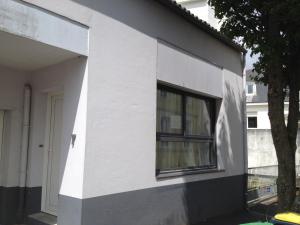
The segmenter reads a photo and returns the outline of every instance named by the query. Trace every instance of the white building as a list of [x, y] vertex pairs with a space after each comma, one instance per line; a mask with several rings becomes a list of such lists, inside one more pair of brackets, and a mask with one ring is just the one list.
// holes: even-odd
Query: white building
[[[248, 164], [249, 168], [277, 166], [277, 158], [271, 135], [270, 127], [270, 123], [268, 115], [267, 90], [267, 87], [261, 84], [257, 84], [251, 80], [250, 75], [252, 74], [252, 70], [246, 70], [246, 87], [245, 87], [247, 102], [247, 118], [248, 140]], [[221, 24], [218, 19], [215, 18], [213, 9], [208, 4], [207, 0], [178, 0], [176, 1], [196, 16], [204, 20], [216, 29], [220, 29]], [[286, 119], [288, 114], [288, 102], [285, 102], [285, 113]], [[297, 154], [297, 164], [300, 164], [300, 148]], [[252, 61], [248, 56], [246, 60]], [[248, 67], [252, 68], [249, 64]], [[298, 142], [300, 143], [300, 138]]]
[[182, 6], [189, 10], [189, 11], [200, 19], [205, 21], [213, 27], [218, 30], [220, 30], [221, 25], [220, 20], [219, 20], [215, 17], [215, 13], [213, 8], [212, 7], [208, 5], [208, 1], [206, 0], [176, 0], [176, 2], [180, 3]]
[[[253, 82], [250, 77], [256, 74], [249, 70], [246, 73], [246, 81], [247, 113], [248, 152], [248, 164], [249, 168], [266, 167], [277, 167], [277, 158], [272, 138], [271, 133], [270, 121], [268, 115], [268, 103], [267, 94], [268, 90], [267, 86]], [[284, 103], [285, 111], [285, 115], [286, 121], [288, 116], [288, 97]], [[300, 166], [300, 149], [299, 146], [296, 155], [296, 164]], [[297, 143], [300, 147], [300, 138], [298, 137]]]
[[244, 120], [245, 100], [243, 96], [243, 60], [244, 49], [217, 33], [205, 23], [189, 14], [172, 1], [161, 0], [121, 0], [117, 1], [105, 0], [98, 1], [88, 0], [0, 0], [0, 135], [1, 139], [0, 182], [0, 224], [9, 225], [25, 222], [30, 225], [56, 222], [60, 225], [169, 225], [194, 224], [207, 218], [240, 210], [244, 207], [247, 155], [245, 146], [246, 130]]

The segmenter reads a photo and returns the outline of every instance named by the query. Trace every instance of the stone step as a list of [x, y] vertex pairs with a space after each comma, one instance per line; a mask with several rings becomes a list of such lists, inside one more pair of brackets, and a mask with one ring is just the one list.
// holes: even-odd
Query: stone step
[[46, 213], [41, 212], [39, 213], [33, 214], [28, 216], [27, 225], [57, 225], [57, 217]]

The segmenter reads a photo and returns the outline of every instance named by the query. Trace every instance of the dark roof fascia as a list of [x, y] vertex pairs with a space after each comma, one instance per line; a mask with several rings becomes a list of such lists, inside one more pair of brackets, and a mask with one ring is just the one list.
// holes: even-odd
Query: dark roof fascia
[[243, 53], [247, 53], [247, 50], [243, 47], [226, 36], [211, 26], [206, 22], [200, 19], [193, 14], [188, 10], [174, 0], [155, 0], [157, 1], [165, 6], [169, 8], [179, 15], [181, 16], [188, 21], [193, 24], [200, 28], [202, 30], [211, 35], [225, 44]]

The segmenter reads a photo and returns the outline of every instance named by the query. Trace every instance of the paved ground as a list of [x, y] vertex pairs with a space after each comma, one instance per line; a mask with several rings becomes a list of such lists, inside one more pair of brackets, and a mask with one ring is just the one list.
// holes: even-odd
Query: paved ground
[[266, 221], [264, 217], [265, 216], [254, 214], [256, 213], [248, 212], [241, 212], [234, 215], [231, 215], [217, 218], [209, 220], [209, 221], [198, 224], [201, 225], [238, 225], [246, 223], [254, 222], [259, 221]]
[[199, 225], [239, 225], [245, 223], [255, 222], [258, 221], [262, 221], [264, 222], [268, 220], [273, 216], [274, 216], [277, 208], [276, 198], [272, 198], [264, 201], [254, 206], [250, 207], [248, 211], [240, 212], [234, 214], [211, 219], [208, 221], [198, 224]]

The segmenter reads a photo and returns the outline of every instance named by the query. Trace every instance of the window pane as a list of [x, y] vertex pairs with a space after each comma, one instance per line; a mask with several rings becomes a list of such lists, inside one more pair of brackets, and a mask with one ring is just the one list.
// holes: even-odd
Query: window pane
[[189, 135], [196, 135], [211, 136], [211, 121], [210, 114], [211, 116], [210, 107], [210, 102], [200, 99], [191, 97], [187, 97], [186, 100], [186, 134]]
[[247, 86], [248, 94], [253, 94], [254, 90], [253, 89], [253, 84], [248, 84]]
[[179, 134], [182, 133], [182, 97], [181, 95], [170, 92], [163, 90], [158, 90], [157, 93], [157, 132], [168, 133], [175, 133]]
[[248, 117], [248, 128], [257, 128], [257, 117]]
[[212, 166], [214, 164], [215, 160], [212, 154], [212, 144], [207, 142], [177, 142], [157, 141], [157, 164], [156, 168], [159, 170], [174, 170], [183, 169], [196, 168], [208, 166]]

